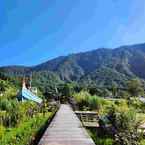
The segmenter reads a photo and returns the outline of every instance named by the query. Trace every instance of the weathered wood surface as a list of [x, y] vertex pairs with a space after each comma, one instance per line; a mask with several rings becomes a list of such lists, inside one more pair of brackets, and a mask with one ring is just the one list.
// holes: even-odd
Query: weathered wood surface
[[98, 115], [98, 112], [96, 111], [75, 111], [76, 114], [83, 114], [94, 115]]
[[99, 127], [99, 123], [97, 122], [83, 122], [83, 126], [90, 128], [95, 128]]
[[48, 128], [47, 129], [39, 143], [39, 145], [95, 145], [95, 144], [91, 138], [88, 134], [87, 132], [83, 127], [80, 121], [69, 105], [61, 105], [60, 109], [59, 110]]

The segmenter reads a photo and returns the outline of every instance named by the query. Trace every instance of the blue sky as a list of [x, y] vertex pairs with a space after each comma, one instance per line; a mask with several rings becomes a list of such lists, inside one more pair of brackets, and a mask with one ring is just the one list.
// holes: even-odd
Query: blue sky
[[145, 42], [145, 0], [10, 0], [0, 0], [0, 54], [0, 66], [7, 65], [35, 65], [53, 58], [58, 56], [90, 50], [102, 47], [113, 48], [122, 45], [130, 44], [141, 43]]

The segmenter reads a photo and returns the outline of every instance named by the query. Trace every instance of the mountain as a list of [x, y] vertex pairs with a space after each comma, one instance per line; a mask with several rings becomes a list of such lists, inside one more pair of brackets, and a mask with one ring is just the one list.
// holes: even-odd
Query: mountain
[[112, 83], [115, 83], [120, 86], [123, 86], [125, 81], [133, 77], [137, 77], [141, 79], [145, 80], [145, 43], [143, 44], [138, 44], [134, 45], [122, 46], [118, 48], [112, 49], [103, 48], [81, 53], [73, 54], [67, 56], [63, 56], [53, 59], [41, 64], [32, 67], [18, 66], [2, 67], [1, 66], [0, 71], [10, 75], [21, 75], [33, 72], [37, 73], [38, 72], [46, 72], [51, 75], [49, 77], [50, 79], [52, 74], [55, 75], [60, 78], [61, 81], [75, 81], [84, 84], [93, 85], [91, 84], [102, 86], [107, 86]]

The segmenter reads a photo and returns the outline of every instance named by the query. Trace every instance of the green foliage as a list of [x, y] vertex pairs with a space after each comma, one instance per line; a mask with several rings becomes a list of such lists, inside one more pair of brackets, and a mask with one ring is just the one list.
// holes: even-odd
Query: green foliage
[[129, 102], [129, 106], [133, 108], [138, 112], [143, 112], [144, 110], [145, 104], [142, 102], [137, 98], [133, 97], [134, 98], [130, 98]]
[[74, 94], [75, 101], [76, 101], [78, 105], [81, 110], [87, 107], [88, 107], [88, 99], [90, 96], [90, 94], [86, 91], [81, 91], [81, 92]]
[[7, 99], [3, 98], [5, 99], [0, 98], [0, 109], [4, 111], [4, 110], [7, 111], [11, 110], [11, 102]]
[[[0, 110], [4, 110], [2, 111], [0, 111], [0, 135], [0, 144], [3, 145], [24, 145], [28, 144], [31, 140], [32, 138], [33, 140], [36, 134], [41, 128], [47, 120], [49, 117], [50, 119], [56, 109], [53, 111], [49, 113], [48, 112], [48, 108], [46, 112], [44, 113], [43, 111], [44, 105], [43, 108], [39, 108], [35, 103], [31, 102], [21, 102], [21, 103], [14, 100], [9, 100], [5, 99], [1, 101], [0, 102]], [[46, 104], [45, 107], [47, 107]]]
[[90, 136], [91, 136], [94, 141], [96, 145], [113, 145], [113, 139], [105, 136], [102, 137], [96, 136], [97, 132], [95, 128], [95, 130], [92, 129], [88, 129], [88, 132]]
[[112, 102], [108, 100], [106, 100], [98, 96], [91, 96], [88, 98], [88, 102], [89, 110], [97, 110], [99, 114], [102, 114], [106, 112], [109, 105], [110, 107], [112, 103]]
[[96, 145], [113, 145], [113, 139], [109, 138], [101, 138], [97, 137], [95, 140]]
[[111, 96], [111, 92], [107, 89], [103, 89], [103, 91], [101, 95], [102, 97], [106, 97]]
[[112, 68], [109, 68], [104, 66], [98, 69], [95, 69], [94, 71], [88, 74], [83, 76], [80, 81], [80, 83], [82, 83], [85, 87], [85, 85], [88, 86], [94, 86], [108, 88], [112, 89], [112, 86], [113, 88], [115, 83], [116, 86], [114, 87], [121, 87], [125, 86], [125, 83], [128, 79], [128, 77], [119, 72]]
[[62, 96], [65, 96], [70, 97], [74, 94], [75, 84], [71, 83], [67, 83], [63, 85], [61, 90]]
[[145, 139], [143, 139], [142, 141], [141, 139], [140, 145], [145, 145]]
[[15, 97], [17, 93], [17, 89], [8, 81], [5, 81], [0, 79], [0, 95], [1, 93], [0, 98], [14, 98]]
[[102, 104], [101, 101], [102, 101], [99, 97], [95, 96], [90, 96], [88, 99], [88, 105], [90, 109], [95, 110], [97, 109], [98, 111], [100, 109]]
[[103, 88], [98, 88], [95, 86], [91, 86], [88, 88], [87, 89], [91, 95], [95, 95], [99, 96], [104, 97], [112, 96], [111, 90], [110, 92], [107, 88], [101, 87]]
[[6, 128], [2, 125], [0, 123], [0, 140], [4, 137]]
[[38, 87], [43, 94], [46, 98], [50, 98], [56, 95], [57, 95], [56, 88], [59, 84], [62, 84], [62, 82], [58, 76], [56, 76], [58, 75], [49, 71], [41, 71], [39, 72], [33, 72], [33, 78], [32, 85]]
[[114, 131], [114, 137], [116, 144], [121, 145], [138, 145], [140, 141], [141, 137], [140, 134], [137, 129], [139, 126], [141, 122], [141, 120], [138, 120], [135, 110], [128, 108], [126, 104], [124, 106], [123, 104], [119, 106], [112, 106], [114, 107], [110, 108], [110, 112], [108, 114], [110, 122]]
[[123, 90], [119, 90], [118, 92], [118, 96], [119, 98], [128, 99], [130, 98], [130, 95], [128, 91]]
[[79, 103], [87, 101], [90, 95], [87, 91], [81, 91], [81, 92], [74, 94], [74, 97], [78, 104]]
[[19, 105], [17, 101], [16, 100], [16, 88], [12, 86], [10, 82], [2, 80], [2, 84], [4, 84], [4, 91], [2, 96], [0, 96], [0, 123], [1, 124], [6, 127], [14, 126], [20, 121], [21, 115], [19, 111]]
[[[124, 108], [124, 110], [127, 109], [125, 110], [129, 109], [128, 102], [127, 100], [123, 99], [116, 99], [118, 100], [114, 100], [114, 104], [119, 107], [117, 108], [119, 109]], [[112, 107], [112, 106], [111, 105], [111, 107]]]
[[81, 91], [81, 92], [74, 94], [75, 101], [76, 101], [80, 109], [82, 110], [86, 109], [84, 110], [88, 109], [86, 110], [96, 110], [101, 113], [105, 113], [109, 105], [110, 107], [112, 103], [112, 102], [108, 100], [106, 100], [100, 97], [93, 95], [95, 96], [91, 96], [87, 91]]
[[5, 134], [2, 138], [1, 136], [0, 144], [3, 145], [23, 145], [30, 144], [31, 141], [35, 139], [35, 137], [38, 132], [45, 124], [49, 117], [50, 119], [52, 115], [52, 113], [48, 113], [44, 116], [43, 114], [37, 114], [35, 117], [28, 120], [20, 124], [18, 127], [5, 131]]
[[[0, 96], [0, 145], [23, 145], [30, 144], [30, 142], [34, 139], [36, 135], [39, 131], [44, 125], [48, 119], [49, 118], [51, 118], [56, 109], [55, 105], [52, 110], [50, 106], [50, 110], [53, 112], [48, 113], [48, 105], [41, 105], [41, 106], [35, 103], [30, 101], [22, 102], [18, 102], [16, 98], [17, 91], [16, 87], [12, 85], [10, 81], [4, 80], [0, 80], [0, 84], [3, 88], [3, 92], [2, 90], [3, 95]], [[40, 97], [41, 96], [41, 92], [39, 92]]]
[[128, 81], [127, 85], [128, 91], [132, 97], [137, 97], [144, 94], [144, 92], [142, 84], [140, 80], [138, 79], [133, 79], [129, 81]]
[[[91, 135], [94, 140], [96, 144], [100, 144], [100, 145], [104, 144], [106, 145], [110, 144], [111, 145], [115, 144], [120, 145], [139, 145], [141, 140], [143, 145], [142, 134], [138, 129], [139, 127], [145, 119], [145, 115], [142, 113], [136, 113], [139, 112], [141, 110], [143, 103], [138, 100], [138, 98], [132, 98], [130, 104], [128, 104], [128, 100], [124, 99], [111, 99], [113, 100], [102, 99], [98, 98], [98, 101], [94, 100], [97, 98], [94, 99], [94, 96], [90, 96], [93, 98], [90, 104], [92, 108], [94, 106], [93, 99], [94, 101], [94, 102], [98, 102], [100, 107], [99, 115], [100, 121], [99, 120], [100, 128], [98, 131], [96, 129], [95, 132], [91, 130]], [[89, 105], [89, 100], [88, 103]]]
[[113, 83], [112, 85], [112, 89], [111, 87], [113, 97], [116, 97], [118, 92], [117, 88], [117, 84]]
[[6, 81], [0, 80], [0, 92], [5, 92], [7, 87], [8, 87], [8, 83], [7, 85]]
[[0, 119], [3, 121], [1, 123], [6, 127], [13, 127], [17, 125], [21, 121], [26, 118], [32, 117], [33, 114], [36, 113], [38, 106], [32, 102], [27, 102], [21, 103], [15, 100], [1, 99], [0, 100], [0, 110], [2, 110], [2, 112], [7, 112], [1, 116], [0, 115]]

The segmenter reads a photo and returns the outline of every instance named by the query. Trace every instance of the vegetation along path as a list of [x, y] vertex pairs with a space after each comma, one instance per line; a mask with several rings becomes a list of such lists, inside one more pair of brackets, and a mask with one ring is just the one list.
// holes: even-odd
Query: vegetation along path
[[69, 105], [61, 105], [60, 109], [59, 110], [48, 128], [47, 129], [40, 141], [39, 144], [40, 145], [95, 145], [95, 144], [91, 138], [88, 134], [87, 132], [83, 127], [80, 121]]

